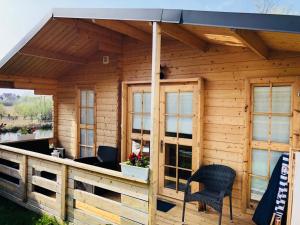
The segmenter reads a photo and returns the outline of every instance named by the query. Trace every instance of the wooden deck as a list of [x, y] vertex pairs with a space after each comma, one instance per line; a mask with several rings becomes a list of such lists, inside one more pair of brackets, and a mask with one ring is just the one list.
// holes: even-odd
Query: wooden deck
[[[208, 208], [207, 212], [198, 211], [194, 209], [188, 208], [186, 210], [185, 225], [218, 225], [218, 221], [219, 217], [217, 213], [211, 209]], [[157, 225], [177, 225], [181, 224], [182, 207], [181, 205], [177, 205], [166, 213], [159, 211], [158, 210], [156, 216], [157, 220]], [[234, 219], [233, 219], [232, 223], [229, 218], [229, 214], [226, 212], [227, 208], [225, 208], [223, 212], [222, 225], [250, 225], [254, 224], [251, 219], [252, 215], [242, 215], [234, 211], [233, 212]]]

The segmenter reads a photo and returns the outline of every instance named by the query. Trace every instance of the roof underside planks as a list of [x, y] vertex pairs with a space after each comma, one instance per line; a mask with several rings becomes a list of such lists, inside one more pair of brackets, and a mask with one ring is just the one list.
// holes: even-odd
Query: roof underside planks
[[[166, 40], [174, 39], [190, 47], [204, 52], [209, 50], [210, 46], [217, 44], [241, 47], [246, 47], [250, 49], [261, 58], [267, 59], [272, 51], [289, 51], [300, 52], [300, 34], [268, 31], [264, 31], [261, 29], [269, 24], [271, 28], [280, 30], [280, 26], [270, 25], [271, 21], [267, 20], [268, 15], [256, 15], [255, 18], [262, 18], [265, 20], [259, 25], [262, 27], [257, 26], [257, 30], [253, 30], [253, 25], [240, 22], [232, 23], [232, 26], [248, 27], [250, 29], [243, 29], [235, 27], [228, 27], [228, 22], [217, 22], [222, 18], [215, 18], [209, 25], [206, 18], [202, 21], [203, 25], [195, 24], [195, 19], [199, 13], [195, 16], [193, 11], [188, 12], [194, 15], [193, 16], [177, 10], [151, 11], [146, 10], [145, 17], [150, 18], [149, 20], [138, 18], [126, 20], [116, 20], [116, 17], [108, 21], [109, 12], [105, 15], [108, 17], [99, 19], [96, 16], [96, 10], [94, 16], [77, 16], [83, 19], [72, 19], [69, 14], [66, 18], [61, 18], [63, 13], [71, 13], [63, 11], [54, 11], [53, 15], [58, 17], [49, 20], [33, 37], [30, 41], [25, 43], [0, 69], [0, 74], [42, 76], [52, 78], [56, 78], [81, 65], [84, 65], [96, 57], [101, 53], [118, 54], [122, 54], [122, 43], [125, 36], [147, 45], [151, 45], [152, 34], [151, 21], [163, 21], [172, 23], [162, 23], [162, 28], [163, 38]], [[234, 17], [239, 16], [242, 18], [249, 16], [248, 14], [220, 14], [213, 14], [230, 20]], [[130, 16], [129, 11], [125, 13], [121, 10], [126, 17]], [[161, 12], [161, 19], [157, 17]], [[209, 15], [205, 12], [200, 18], [204, 15]]]

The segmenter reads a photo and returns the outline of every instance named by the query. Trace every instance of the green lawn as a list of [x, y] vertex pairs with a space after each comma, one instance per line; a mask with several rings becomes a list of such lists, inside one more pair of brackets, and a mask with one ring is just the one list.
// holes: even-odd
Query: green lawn
[[0, 197], [0, 225], [61, 225], [54, 218], [44, 215], [39, 215], [24, 208], [19, 206], [12, 202], [4, 198]]

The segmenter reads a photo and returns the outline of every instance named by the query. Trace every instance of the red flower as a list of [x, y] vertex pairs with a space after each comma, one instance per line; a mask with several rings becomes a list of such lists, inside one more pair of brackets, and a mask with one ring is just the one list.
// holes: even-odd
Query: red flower
[[137, 156], [138, 160], [141, 160], [142, 158], [142, 152], [140, 151]]
[[135, 153], [131, 153], [129, 156], [129, 161], [133, 164], [135, 164], [136, 158], [137, 160], [137, 155]]

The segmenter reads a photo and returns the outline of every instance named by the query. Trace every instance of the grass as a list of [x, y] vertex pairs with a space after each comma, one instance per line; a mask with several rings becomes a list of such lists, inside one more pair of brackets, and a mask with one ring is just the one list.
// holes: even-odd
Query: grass
[[4, 198], [0, 197], [0, 224], [3, 225], [63, 225], [57, 221], [54, 217], [52, 217], [45, 215], [39, 215], [20, 206]]

